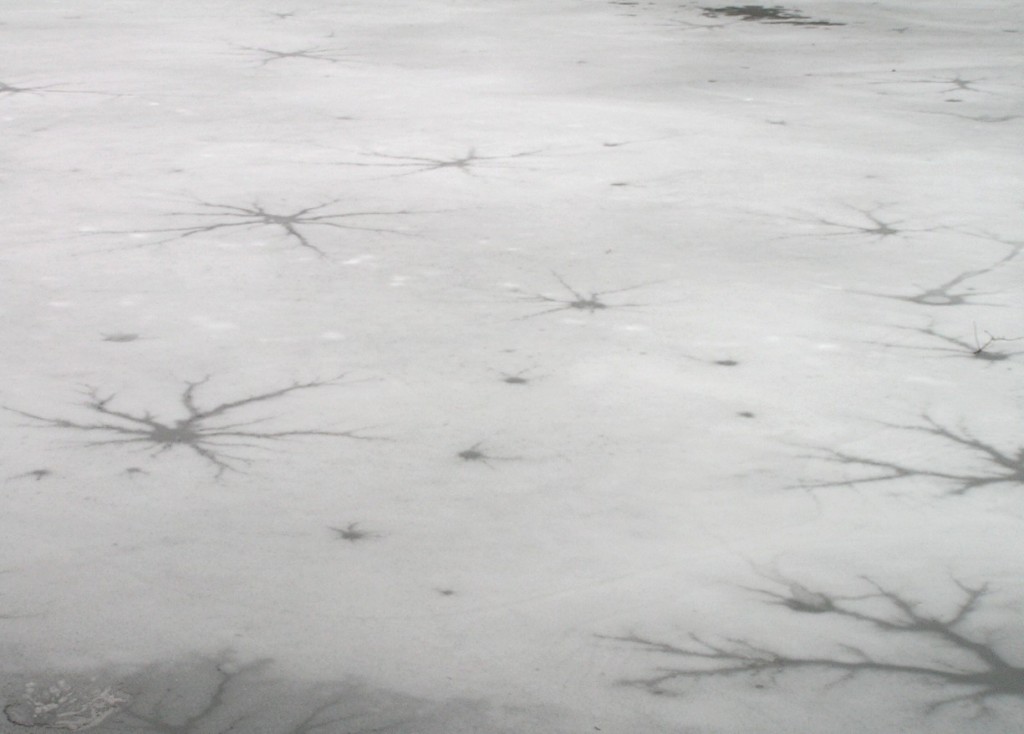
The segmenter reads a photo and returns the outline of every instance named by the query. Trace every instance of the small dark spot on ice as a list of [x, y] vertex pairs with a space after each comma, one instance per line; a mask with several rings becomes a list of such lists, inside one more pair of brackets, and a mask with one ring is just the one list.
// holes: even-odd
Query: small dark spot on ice
[[740, 417], [749, 418], [754, 418], [755, 416], [756, 415], [752, 412], [746, 411], [742, 411], [736, 414]]
[[740, 363], [736, 361], [728, 359], [722, 360], [717, 360], [713, 363], [720, 366], [729, 366], [727, 367], [736, 366]]

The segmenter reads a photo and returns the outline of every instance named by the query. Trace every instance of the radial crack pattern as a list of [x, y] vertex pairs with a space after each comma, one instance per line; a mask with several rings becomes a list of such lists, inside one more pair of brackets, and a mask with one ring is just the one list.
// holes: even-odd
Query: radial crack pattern
[[470, 147], [464, 155], [447, 158], [439, 157], [396, 155], [376, 152], [366, 155], [380, 160], [376, 162], [335, 162], [330, 165], [360, 167], [408, 169], [404, 172], [395, 173], [392, 177], [402, 177], [442, 170], [454, 170], [466, 175], [473, 176], [478, 168], [486, 166], [502, 166], [502, 162], [535, 155], [541, 150], [533, 150], [505, 155], [479, 155], [474, 147]]
[[400, 230], [345, 223], [347, 220], [365, 217], [396, 216], [417, 213], [406, 210], [390, 211], [324, 212], [323, 210], [336, 204], [340, 200], [334, 200], [286, 214], [279, 213], [268, 210], [258, 203], [246, 206], [200, 202], [208, 211], [170, 214], [176, 216], [205, 219], [210, 223], [189, 226], [148, 230], [102, 231], [94, 234], [165, 234], [169, 236], [135, 247], [148, 247], [224, 230], [244, 230], [267, 227], [278, 230], [287, 240], [300, 247], [314, 252], [321, 257], [327, 257], [327, 253], [308, 238], [304, 231], [306, 227], [326, 227], [335, 229], [397, 234], [407, 234]]
[[210, 378], [186, 382], [179, 399], [186, 416], [175, 420], [159, 419], [149, 410], [133, 412], [114, 407], [115, 394], [103, 395], [95, 388], [86, 388], [87, 399], [83, 407], [100, 418], [90, 421], [45, 416], [7, 406], [1, 406], [6, 410], [29, 419], [36, 425], [97, 436], [85, 444], [92, 447], [114, 445], [142, 448], [155, 456], [178, 448], [193, 452], [213, 467], [218, 478], [226, 471], [238, 471], [238, 465], [252, 462], [240, 453], [247, 449], [265, 448], [270, 442], [303, 437], [333, 437], [363, 440], [382, 440], [378, 438], [360, 435], [357, 430], [340, 431], [319, 429], [256, 430], [251, 427], [272, 419], [268, 417], [233, 421], [232, 416], [246, 408], [276, 401], [294, 393], [340, 384], [341, 377], [325, 381], [296, 382], [286, 387], [252, 395], [204, 408], [198, 404], [196, 393]]
[[556, 305], [538, 312], [521, 317], [520, 320], [530, 319], [552, 313], [573, 310], [582, 311], [593, 314], [598, 311], [613, 308], [622, 308], [641, 307], [650, 304], [628, 302], [624, 303], [606, 303], [601, 297], [607, 295], [626, 292], [657, 284], [665, 281], [653, 281], [617, 289], [592, 292], [589, 295], [574, 288], [559, 274], [552, 271], [553, 276], [571, 297], [558, 298], [541, 294], [526, 296], [526, 300], [535, 301]]

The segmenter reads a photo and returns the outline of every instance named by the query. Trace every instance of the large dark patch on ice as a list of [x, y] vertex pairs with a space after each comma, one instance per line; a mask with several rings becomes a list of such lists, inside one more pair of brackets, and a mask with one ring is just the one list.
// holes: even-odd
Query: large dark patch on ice
[[740, 6], [700, 7], [705, 16], [715, 18], [723, 16], [736, 17], [746, 21], [756, 21], [768, 23], [808, 26], [837, 26], [845, 24], [828, 21], [812, 19], [795, 10], [777, 6], [744, 5]]

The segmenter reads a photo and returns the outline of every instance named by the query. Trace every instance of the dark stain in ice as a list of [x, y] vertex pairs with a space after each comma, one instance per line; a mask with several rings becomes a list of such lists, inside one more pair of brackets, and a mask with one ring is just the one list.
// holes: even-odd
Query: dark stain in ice
[[358, 528], [360, 523], [356, 522], [352, 522], [341, 528], [337, 527], [328, 528], [333, 531], [338, 539], [344, 540], [353, 543], [376, 537], [380, 537], [376, 533]]
[[736, 17], [744, 21], [755, 21], [773, 24], [782, 24], [804, 26], [840, 26], [845, 24], [821, 20], [815, 20], [803, 15], [798, 11], [778, 6], [745, 5], [741, 6], [701, 7], [704, 17], [717, 18], [722, 16]]
[[139, 334], [131, 333], [113, 333], [111, 334], [101, 334], [102, 340], [106, 342], [121, 343], [133, 342], [140, 338]]
[[[681, 357], [688, 360], [716, 366], [727, 367], [733, 367], [738, 366], [742, 363], [738, 361], [730, 358], [726, 358], [714, 360], [705, 359], [689, 355], [681, 355]], [[641, 352], [640, 355], [646, 355], [646, 352]]]
[[9, 481], [21, 479], [34, 479], [35, 481], [39, 481], [46, 477], [53, 475], [52, 470], [43, 468], [45, 469], [38, 469], [11, 476], [5, 480]]
[[492, 461], [518, 461], [523, 457], [513, 456], [497, 456], [486, 453], [480, 448], [484, 442], [481, 441], [474, 444], [470, 447], [457, 453], [457, 457], [466, 462], [476, 462], [481, 463], [493, 469]]
[[535, 378], [524, 376], [530, 371], [530, 367], [517, 372], [511, 373], [501, 372], [501, 381], [510, 385], [529, 385]]

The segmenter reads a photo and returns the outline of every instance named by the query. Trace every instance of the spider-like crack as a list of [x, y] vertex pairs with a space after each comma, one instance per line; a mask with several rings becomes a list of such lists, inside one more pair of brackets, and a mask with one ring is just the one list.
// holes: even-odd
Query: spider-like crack
[[923, 417], [924, 425], [895, 425], [891, 427], [906, 431], [924, 434], [936, 439], [935, 450], [945, 455], [956, 452], [964, 453], [984, 469], [958, 471], [944, 470], [934, 466], [918, 466], [822, 447], [814, 457], [827, 462], [872, 472], [864, 476], [816, 483], [802, 483], [797, 487], [807, 489], [846, 486], [856, 486], [918, 478], [934, 480], [938, 483], [951, 486], [945, 494], [955, 496], [964, 495], [976, 490], [1003, 484], [1024, 485], [1024, 443], [1008, 451], [980, 439], [964, 428], [954, 430], [942, 425], [927, 415]]
[[837, 675], [839, 682], [863, 676], [900, 676], [939, 686], [946, 695], [925, 705], [927, 713], [933, 713], [945, 707], [964, 704], [980, 708], [994, 698], [1024, 699], [1024, 668], [995, 648], [985, 637], [964, 630], [989, 592], [987, 585], [971, 586], [955, 581], [962, 598], [950, 613], [943, 615], [921, 611], [922, 604], [867, 578], [862, 579], [869, 589], [862, 596], [841, 597], [794, 582], [786, 583], [786, 591], [760, 590], [772, 604], [784, 606], [795, 614], [812, 615], [844, 624], [850, 634], [910, 637], [932, 648], [924, 653], [903, 653], [907, 657], [875, 656], [856, 644], [837, 639], [835, 649], [816, 656], [787, 653], [784, 646], [730, 637], [717, 640], [691, 632], [683, 642], [657, 640], [636, 634], [598, 637], [624, 643], [656, 656], [662, 662], [650, 675], [621, 682], [658, 695], [683, 695], [699, 681], [753, 677], [757, 687], [773, 684], [788, 674], [806, 671]]
[[477, 169], [488, 166], [502, 167], [504, 162], [539, 154], [541, 150], [532, 150], [504, 155], [480, 155], [474, 147], [470, 147], [465, 154], [448, 158], [420, 156], [397, 155], [375, 152], [364, 154], [370, 157], [381, 159], [377, 162], [364, 161], [360, 162], [343, 161], [330, 163], [330, 165], [357, 167], [410, 169], [404, 172], [392, 174], [390, 178], [402, 177], [444, 170], [454, 170], [469, 176], [475, 176]]
[[921, 346], [902, 344], [883, 343], [883, 346], [903, 349], [933, 352], [939, 352], [941, 357], [970, 359], [988, 363], [1002, 362], [1024, 353], [1024, 351], [1006, 351], [1000, 350], [992, 345], [1004, 342], [1023, 341], [1024, 337], [1006, 337], [996, 336], [986, 331], [984, 340], [980, 335], [975, 324], [973, 342], [938, 332], [933, 323], [926, 328], [916, 327], [896, 327], [915, 332], [942, 341], [951, 346]]
[[998, 306], [1002, 304], [992, 302], [975, 300], [979, 297], [993, 295], [998, 292], [978, 292], [964, 284], [977, 278], [990, 274], [1018, 257], [1024, 249], [1024, 241], [1009, 241], [988, 233], [977, 234], [968, 232], [968, 234], [1009, 246], [1009, 252], [988, 266], [963, 272], [933, 287], [919, 287], [918, 293], [911, 295], [900, 295], [856, 290], [850, 291], [858, 294], [891, 299], [930, 307], [939, 306], [988, 305]]
[[240, 50], [260, 55], [264, 58], [256, 66], [264, 67], [271, 63], [289, 59], [320, 61], [335, 64], [344, 60], [336, 54], [344, 49], [315, 46], [289, 51], [283, 51], [261, 47], [237, 46]]
[[869, 83], [876, 85], [914, 84], [929, 85], [942, 85], [941, 89], [935, 90], [940, 94], [963, 91], [987, 94], [996, 94], [993, 92], [978, 88], [972, 85], [988, 80], [985, 78], [967, 79], [957, 74], [950, 78], [931, 79], [887, 80]]
[[378, 437], [359, 435], [358, 429], [343, 431], [321, 429], [255, 430], [250, 427], [269, 421], [269, 417], [235, 421], [230, 417], [248, 407], [276, 401], [297, 392], [342, 384], [341, 377], [324, 381], [294, 382], [289, 386], [202, 408], [197, 401], [197, 390], [211, 379], [207, 377], [201, 380], [186, 382], [179, 399], [185, 413], [184, 417], [172, 420], [160, 419], [148, 410], [133, 412], [113, 407], [116, 394], [102, 395], [96, 388], [86, 387], [87, 399], [83, 407], [100, 418], [92, 422], [42, 415], [2, 405], [5, 410], [30, 419], [35, 425], [98, 436], [85, 444], [90, 447], [115, 445], [141, 448], [156, 456], [175, 449], [190, 451], [212, 466], [218, 478], [228, 471], [240, 471], [238, 464], [251, 464], [252, 460], [233, 452], [237, 450], [266, 448], [268, 443], [303, 437], [333, 437], [357, 440], [385, 440]]
[[603, 296], [631, 291], [665, 282], [666, 281], [651, 281], [622, 288], [591, 292], [587, 294], [576, 289], [572, 286], [560, 275], [552, 270], [552, 275], [571, 296], [559, 298], [540, 294], [525, 296], [525, 300], [552, 304], [556, 304], [551, 307], [535, 313], [520, 317], [518, 320], [530, 319], [556, 312], [577, 310], [593, 314], [599, 311], [611, 308], [630, 308], [643, 307], [651, 304], [629, 302], [625, 303], [608, 303], [602, 300]]
[[[913, 229], [900, 227], [904, 220], [885, 220], [878, 213], [887, 207], [882, 205], [869, 209], [863, 209], [850, 205], [846, 206], [858, 213], [867, 222], [859, 224], [823, 218], [814, 218], [814, 222], [837, 230], [812, 236], [819, 237], [856, 236], [872, 236], [880, 240], [909, 233], [937, 231], [938, 227]], [[805, 237], [811, 235], [788, 235], [784, 237]], [[805, 220], [794, 218], [789, 218], [795, 221], [804, 222]]]
[[199, 202], [208, 211], [173, 213], [169, 216], [214, 219], [211, 223], [191, 226], [148, 230], [100, 231], [91, 234], [169, 234], [170, 236], [155, 241], [132, 246], [132, 248], [149, 247], [223, 230], [249, 229], [269, 227], [281, 231], [287, 240], [301, 247], [312, 251], [320, 257], [327, 258], [327, 253], [309, 240], [302, 230], [306, 227], [326, 227], [335, 229], [407, 235], [402, 230], [342, 223], [346, 219], [381, 216], [394, 216], [421, 213], [407, 210], [387, 211], [325, 212], [323, 210], [336, 204], [341, 200], [333, 200], [318, 205], [301, 209], [291, 213], [280, 213], [268, 210], [257, 202], [247, 206]]

